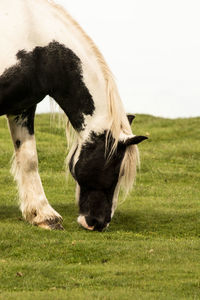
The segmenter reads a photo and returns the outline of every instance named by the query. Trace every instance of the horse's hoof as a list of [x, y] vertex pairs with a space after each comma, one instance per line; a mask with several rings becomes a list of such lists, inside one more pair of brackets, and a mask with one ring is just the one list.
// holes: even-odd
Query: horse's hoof
[[84, 216], [79, 216], [77, 220], [78, 224], [80, 225], [84, 228], [88, 230], [93, 231], [94, 230], [94, 226], [88, 226], [87, 222], [86, 221]]
[[52, 230], [64, 230], [64, 228], [61, 223], [54, 223], [56, 224], [51, 224], [50, 226]]
[[60, 218], [56, 218], [54, 219], [46, 220], [43, 222], [36, 224], [38, 227], [49, 230], [64, 230], [64, 228], [61, 223], [62, 220]]

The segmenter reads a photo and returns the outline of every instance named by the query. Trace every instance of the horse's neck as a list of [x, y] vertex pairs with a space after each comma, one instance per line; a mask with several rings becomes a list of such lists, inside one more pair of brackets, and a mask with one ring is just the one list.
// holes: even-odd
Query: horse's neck
[[[53, 35], [53, 39], [59, 42], [69, 48], [80, 58], [82, 65], [82, 70], [83, 80], [94, 102], [95, 109], [92, 115], [86, 114], [84, 116], [84, 129], [80, 133], [82, 139], [86, 139], [91, 131], [100, 132], [108, 129], [108, 97], [107, 92], [106, 81], [102, 70], [102, 66], [97, 57], [97, 54], [93, 48], [91, 41], [85, 34], [71, 17], [61, 8], [57, 6], [47, 2], [46, 0], [40, 0], [43, 5], [49, 7], [50, 16], [48, 18], [48, 25], [46, 28], [44, 25], [45, 36], [49, 35], [48, 34], [50, 30]], [[42, 37], [45, 39], [46, 37]]]
[[95, 109], [93, 115], [84, 115], [84, 130], [80, 134], [83, 140], [85, 139], [91, 131], [101, 132], [107, 129], [108, 119], [108, 105], [106, 80], [102, 71], [102, 66], [97, 58], [97, 54], [93, 48], [93, 43], [87, 36], [75, 21], [61, 8], [55, 5], [50, 4], [45, 0], [39, 0], [46, 4], [50, 6], [54, 13], [57, 12], [56, 18], [52, 22], [51, 24], [58, 24], [58, 28], [63, 27], [63, 32], [61, 36], [56, 35], [55, 39], [63, 43], [73, 51], [80, 59], [82, 64], [83, 80], [92, 97], [94, 104]]

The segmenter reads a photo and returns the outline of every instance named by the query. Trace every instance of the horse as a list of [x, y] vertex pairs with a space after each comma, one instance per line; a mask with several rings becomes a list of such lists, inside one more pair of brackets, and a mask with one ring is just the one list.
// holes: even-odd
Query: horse
[[53, 98], [64, 112], [76, 133], [68, 158], [69, 169], [76, 182], [76, 197], [79, 208], [78, 222], [84, 229], [101, 231], [109, 225], [116, 209], [120, 188], [124, 189], [127, 194], [131, 188], [136, 174], [136, 168], [139, 163], [139, 155], [137, 144], [146, 139], [146, 136], [137, 136], [132, 133], [131, 126], [134, 116], [130, 115], [127, 117], [113, 76], [104, 58], [94, 43], [78, 24], [63, 8], [52, 1], [44, 0], [0, 0], [0, 115], [6, 115], [14, 147], [14, 158], [11, 171], [18, 186], [21, 212], [25, 220], [30, 223], [46, 229], [63, 229], [61, 215], [51, 207], [45, 195], [38, 171], [38, 162], [34, 129], [34, 119], [37, 104], [48, 95]]

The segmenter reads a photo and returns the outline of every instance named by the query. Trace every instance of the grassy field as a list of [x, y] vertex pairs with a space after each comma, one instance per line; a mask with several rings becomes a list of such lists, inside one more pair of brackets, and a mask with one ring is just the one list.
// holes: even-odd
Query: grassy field
[[10, 139], [5, 118], [0, 117], [0, 299], [130, 299], [200, 299], [200, 138], [200, 118], [171, 120], [142, 115], [138, 115], [133, 126], [134, 132], [141, 135], [149, 134], [150, 139], [139, 146], [141, 155], [141, 169], [138, 175], [135, 188], [124, 203], [119, 206], [107, 232], [88, 232], [80, 228], [76, 221], [78, 210], [74, 202], [74, 183], [66, 184], [64, 162], [67, 150], [64, 130], [57, 128], [50, 127], [49, 115], [38, 115], [36, 119], [36, 134], [41, 178], [49, 201], [58, 212], [63, 216], [65, 232], [46, 231], [28, 224], [22, 220], [17, 201], [16, 187], [9, 172], [13, 146]]

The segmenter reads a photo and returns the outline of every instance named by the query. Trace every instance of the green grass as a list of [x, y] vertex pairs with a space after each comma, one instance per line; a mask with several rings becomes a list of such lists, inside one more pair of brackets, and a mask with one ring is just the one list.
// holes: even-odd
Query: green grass
[[78, 210], [74, 202], [74, 183], [66, 184], [64, 162], [67, 152], [65, 134], [63, 130], [50, 127], [49, 115], [37, 115], [36, 120], [36, 135], [39, 160], [39, 167], [42, 180], [49, 201], [56, 210], [63, 216], [65, 232], [47, 231], [30, 225], [23, 221], [17, 203], [16, 187], [9, 172], [10, 164], [13, 148], [5, 118], [0, 117], [0, 299], [130, 299], [200, 299], [200, 163], [200, 142], [199, 138], [200, 118], [170, 120], [143, 115], [139, 115], [134, 122], [133, 129], [134, 133], [143, 135], [148, 134], [150, 138], [139, 146], [141, 157], [141, 169], [137, 177], [137, 182], [134, 190], [123, 204], [119, 205], [108, 230], [102, 233], [94, 232], [88, 232], [80, 228], [76, 222]]

